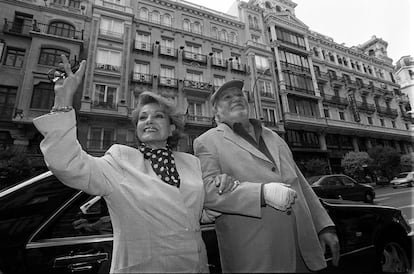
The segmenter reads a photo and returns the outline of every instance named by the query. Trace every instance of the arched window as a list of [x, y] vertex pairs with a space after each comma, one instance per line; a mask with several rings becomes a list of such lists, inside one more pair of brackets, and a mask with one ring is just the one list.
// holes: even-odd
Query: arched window
[[315, 57], [319, 57], [319, 52], [317, 48], [315, 47], [313, 47], [313, 50]]
[[220, 33], [220, 40], [224, 41], [228, 41], [228, 38], [227, 31], [223, 29]]
[[148, 15], [149, 17], [148, 13], [149, 14], [147, 9], [145, 8], [141, 8], [139, 12], [139, 18], [142, 20], [146, 20], [147, 22], [149, 18]]
[[215, 27], [212, 28], [212, 33], [211, 34], [214, 39], [218, 39], [219, 38], [218, 35], [218, 29]]
[[254, 26], [255, 28], [259, 28], [258, 20], [257, 17], [255, 17], [253, 18]]
[[276, 11], [279, 12], [283, 11], [282, 10], [281, 7], [277, 5], [276, 7]]
[[151, 21], [155, 23], [160, 24], [160, 13], [157, 11], [153, 11], [151, 15]]
[[57, 21], [50, 23], [48, 27], [48, 34], [50, 34], [64, 37], [73, 38], [75, 37], [75, 27], [67, 23]]
[[265, 2], [265, 6], [267, 9], [271, 9], [272, 7], [271, 8], [271, 3], [268, 1]]
[[370, 57], [371, 56], [374, 56], [375, 54], [374, 50], [372, 49], [370, 49], [368, 53]]
[[195, 23], [194, 21], [192, 28], [193, 26], [193, 32], [199, 34], [201, 34], [201, 25], [200, 23], [196, 21]]
[[251, 15], [248, 15], [248, 20], [249, 26], [253, 26], [253, 21]]
[[172, 24], [172, 19], [171, 15], [167, 14], [164, 14], [163, 17], [162, 24], [166, 26], [171, 26]]
[[188, 19], [184, 19], [183, 22], [183, 29], [186, 31], [191, 31], [190, 25], [191, 25], [189, 20]]
[[238, 38], [236, 33], [235, 32], [231, 32], [229, 36], [229, 41], [232, 43], [237, 44], [238, 42]]

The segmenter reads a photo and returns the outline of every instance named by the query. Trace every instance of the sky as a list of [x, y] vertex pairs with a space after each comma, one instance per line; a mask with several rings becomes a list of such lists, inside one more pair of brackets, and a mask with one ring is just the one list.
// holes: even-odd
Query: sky
[[[312, 30], [332, 38], [335, 42], [340, 44], [344, 43], [348, 47], [360, 45], [369, 40], [374, 35], [388, 42], [387, 52], [389, 57], [393, 59], [394, 64], [403, 56], [409, 55], [414, 56], [414, 0], [293, 0], [297, 5], [295, 9], [295, 16]], [[230, 7], [234, 2], [234, 0], [186, 0], [188, 1], [215, 10], [226, 13]]]

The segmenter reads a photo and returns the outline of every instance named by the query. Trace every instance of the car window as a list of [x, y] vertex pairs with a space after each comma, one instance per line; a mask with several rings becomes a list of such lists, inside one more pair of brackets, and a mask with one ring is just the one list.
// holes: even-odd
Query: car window
[[408, 177], [406, 176], [410, 173], [401, 173], [397, 175], [396, 178], [403, 178]]
[[39, 240], [57, 238], [61, 238], [79, 236], [96, 235], [109, 234], [113, 234], [112, 226], [107, 207], [103, 198], [91, 196], [84, 193], [64, 209], [36, 236], [35, 240]]
[[58, 208], [72, 197], [78, 191], [61, 184], [54, 176], [50, 176], [15, 191], [5, 196], [0, 199], [0, 227], [1, 231], [6, 232], [0, 235], [0, 242], [12, 241], [15, 236], [20, 240], [25, 238], [28, 234], [32, 233], [34, 228], [38, 226], [53, 214]]
[[354, 186], [354, 183], [350, 178], [346, 177], [341, 177], [341, 180], [344, 185], [349, 186]]
[[325, 180], [325, 186], [333, 187], [337, 187], [341, 185], [341, 183], [334, 177], [330, 177], [326, 179]]

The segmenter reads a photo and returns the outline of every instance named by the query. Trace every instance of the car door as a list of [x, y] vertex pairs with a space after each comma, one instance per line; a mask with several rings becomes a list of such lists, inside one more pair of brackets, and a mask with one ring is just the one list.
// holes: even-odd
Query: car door
[[320, 195], [317, 195], [323, 198], [337, 199], [340, 198], [340, 189], [341, 185], [336, 176], [329, 176], [324, 178], [323, 178], [319, 184], [319, 189]]
[[361, 186], [354, 181], [350, 178], [345, 176], [342, 176], [338, 178], [340, 179], [342, 186], [343, 184], [342, 198], [347, 200], [362, 201], [364, 200], [364, 193]]
[[96, 273], [109, 273], [112, 250], [112, 227], [106, 205], [104, 199], [93, 197], [80, 191], [73, 199], [66, 204], [35, 233], [26, 246], [26, 256], [30, 269], [36, 269], [38, 273], [83, 273], [87, 274]]

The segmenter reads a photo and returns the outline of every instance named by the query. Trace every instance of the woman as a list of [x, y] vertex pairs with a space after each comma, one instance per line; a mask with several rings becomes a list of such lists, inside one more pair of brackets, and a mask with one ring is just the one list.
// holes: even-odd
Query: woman
[[[139, 149], [121, 145], [114, 145], [101, 157], [94, 157], [83, 151], [77, 140], [75, 112], [72, 108], [73, 96], [83, 76], [86, 62], [82, 61], [77, 73], [72, 73], [66, 57], [62, 56], [63, 64], [67, 77], [59, 80], [55, 84], [55, 103], [50, 114], [36, 118], [33, 123], [45, 137], [40, 146], [49, 169], [65, 184], [93, 195], [103, 196], [107, 203], [112, 222], [114, 238], [111, 273], [172, 272], [208, 272], [206, 251], [201, 235], [199, 223], [202, 216], [204, 193], [200, 164], [197, 158], [189, 154], [170, 151], [177, 141], [176, 134], [183, 127], [175, 112], [175, 108], [165, 98], [149, 92], [141, 93], [133, 118], [139, 143]], [[218, 190], [225, 192], [233, 190], [238, 184], [230, 180], [217, 180]]]

